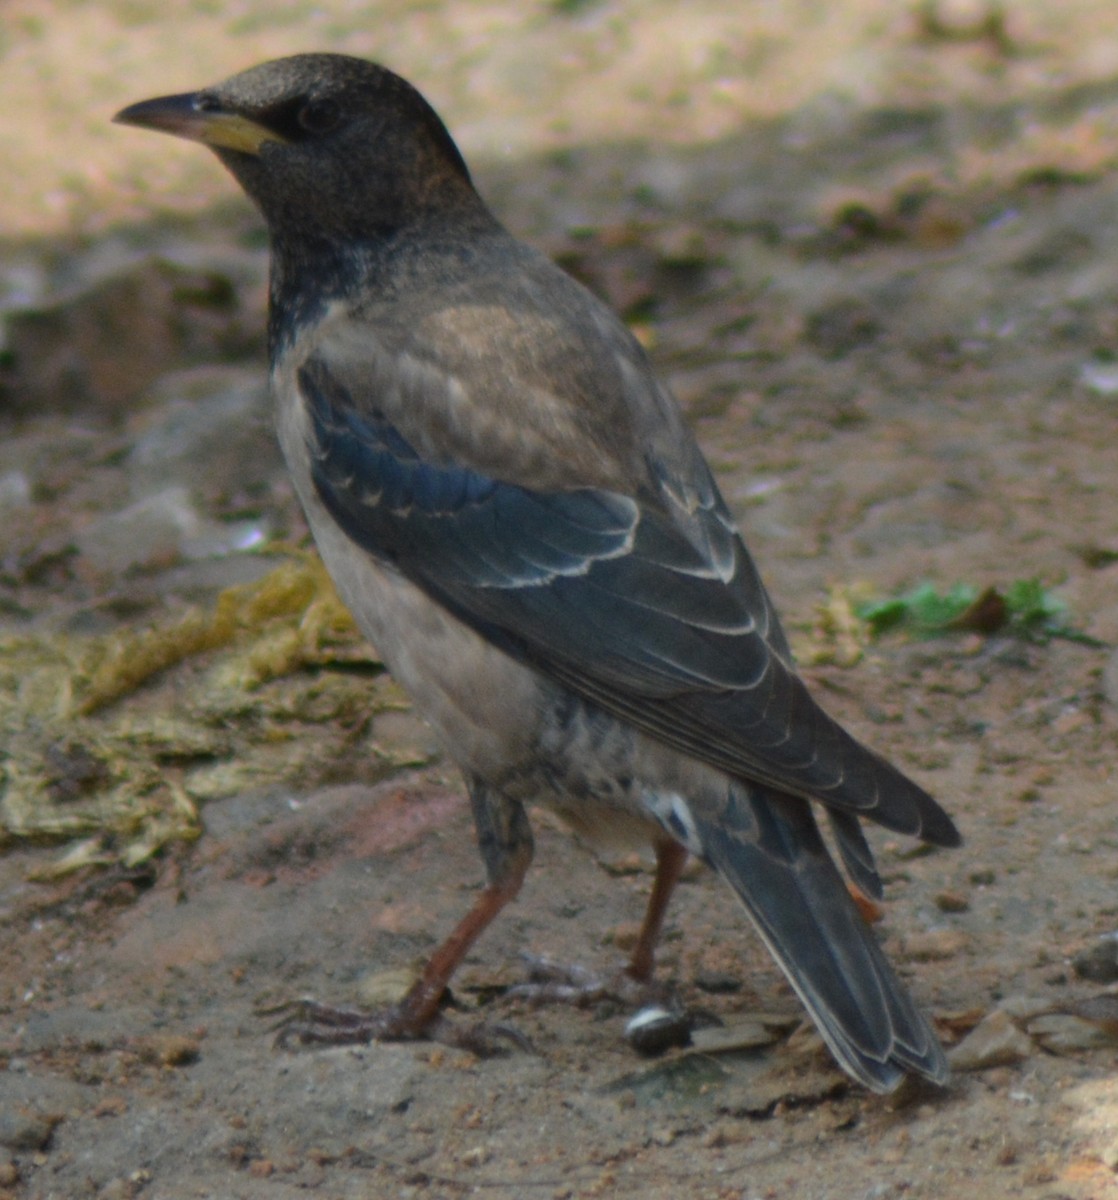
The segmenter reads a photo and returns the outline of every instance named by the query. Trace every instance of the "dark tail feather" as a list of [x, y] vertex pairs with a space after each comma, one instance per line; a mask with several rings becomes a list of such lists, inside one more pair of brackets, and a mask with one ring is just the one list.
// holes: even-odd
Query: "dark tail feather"
[[827, 813], [843, 863], [852, 880], [865, 895], [879, 901], [883, 895], [883, 888], [870, 847], [863, 832], [860, 818], [846, 811], [828, 808]]
[[692, 810], [693, 825], [707, 861], [726, 879], [744, 903], [764, 939], [800, 997], [836, 1059], [853, 1076], [875, 1092], [888, 1092], [897, 1086], [905, 1073], [914, 1072], [941, 1084], [949, 1073], [945, 1056], [929, 1024], [915, 1006], [856, 909], [822, 839], [808, 802], [751, 784], [733, 784], [728, 806], [710, 823]]

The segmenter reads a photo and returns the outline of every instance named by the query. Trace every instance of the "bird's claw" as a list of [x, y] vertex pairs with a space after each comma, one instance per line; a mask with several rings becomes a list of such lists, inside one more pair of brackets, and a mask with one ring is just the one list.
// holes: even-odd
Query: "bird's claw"
[[537, 1053], [530, 1039], [511, 1026], [480, 1021], [464, 1026], [440, 1014], [419, 1027], [400, 1005], [372, 1012], [328, 1006], [305, 998], [273, 1009], [284, 1014], [274, 1027], [276, 1031], [275, 1047], [285, 1049], [304, 1046], [366, 1045], [373, 1041], [411, 1041], [426, 1040], [469, 1051], [482, 1059], [505, 1053], [510, 1047], [529, 1053]]
[[506, 995], [526, 1000], [533, 1005], [559, 1003], [582, 1007], [590, 1007], [605, 1001], [611, 1001], [633, 1008], [655, 1003], [678, 1008], [670, 987], [648, 980], [637, 980], [623, 969], [607, 976], [601, 975], [577, 964], [560, 963], [547, 957], [526, 955], [529, 977], [527, 981], [510, 988]]

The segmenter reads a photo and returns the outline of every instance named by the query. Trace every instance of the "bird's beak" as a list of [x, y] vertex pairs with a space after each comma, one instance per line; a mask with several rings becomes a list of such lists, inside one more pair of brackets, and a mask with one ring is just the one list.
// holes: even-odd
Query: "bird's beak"
[[286, 139], [273, 131], [243, 115], [216, 107], [212, 98], [201, 93], [188, 93], [155, 98], [137, 103], [123, 109], [114, 116], [114, 122], [148, 128], [205, 144], [218, 149], [226, 149], [257, 156], [265, 142], [283, 143]]

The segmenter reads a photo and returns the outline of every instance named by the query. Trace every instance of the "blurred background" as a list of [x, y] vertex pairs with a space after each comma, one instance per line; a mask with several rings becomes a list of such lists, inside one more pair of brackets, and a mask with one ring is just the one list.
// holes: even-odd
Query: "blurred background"
[[[845, 109], [933, 107], [958, 111], [957, 156], [950, 165], [961, 183], [999, 170], [981, 152], [998, 131], [986, 129], [973, 145], [966, 114], [997, 107], [1004, 122], [1020, 124], [1021, 154], [1063, 146], [1081, 167], [1100, 166], [1113, 142], [1112, 117], [1089, 102], [1090, 90], [1110, 84], [1118, 72], [1118, 24], [1108, 3], [962, 0], [900, 4], [886, 0], [754, 0], [736, 5], [660, 0], [538, 0], [534, 2], [387, 0], [377, 3], [282, 4], [169, 0], [159, 3], [7, 0], [0, 37], [0, 145], [6, 166], [0, 224], [9, 236], [92, 231], [160, 209], [197, 212], [228, 192], [216, 166], [194, 152], [109, 127], [110, 114], [137, 97], [193, 89], [268, 58], [308, 50], [331, 50], [376, 58], [415, 82], [446, 117], [471, 162], [529, 159], [575, 147], [635, 142], [654, 148], [708, 143], [805, 108], [837, 121]], [[1050, 111], [1046, 102], [1063, 95], [1061, 112]]]

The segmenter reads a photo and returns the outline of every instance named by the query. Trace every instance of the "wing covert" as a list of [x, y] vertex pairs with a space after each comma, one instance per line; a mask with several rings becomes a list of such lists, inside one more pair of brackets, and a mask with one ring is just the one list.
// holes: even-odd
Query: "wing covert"
[[958, 837], [949, 820], [920, 787], [853, 739], [820, 709], [782, 655], [785, 644], [750, 558], [711, 484], [712, 502], [679, 511], [598, 488], [538, 491], [498, 480], [459, 463], [426, 461], [367, 399], [359, 407], [321, 361], [312, 359], [299, 370], [298, 382], [310, 415], [313, 482], [323, 502], [350, 538], [376, 557], [386, 560], [481, 634], [589, 700], [687, 754], [726, 771], [874, 819], [902, 832], [949, 844]]

